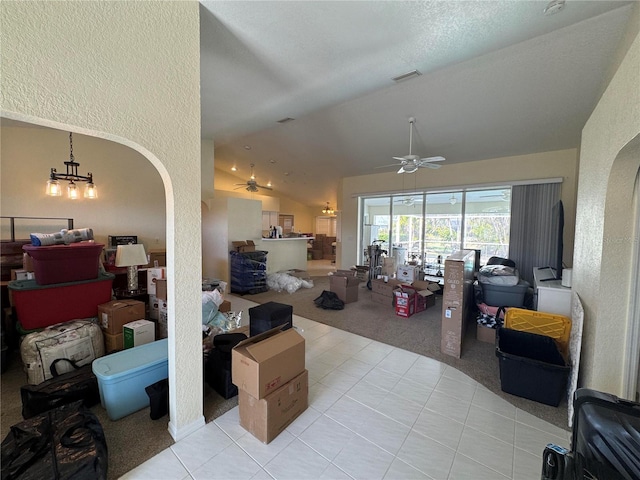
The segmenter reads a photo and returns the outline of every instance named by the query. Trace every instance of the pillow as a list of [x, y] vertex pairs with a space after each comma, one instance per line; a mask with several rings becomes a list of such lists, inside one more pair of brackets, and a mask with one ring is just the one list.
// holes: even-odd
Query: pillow
[[33, 246], [45, 246], [75, 243], [87, 240], [93, 240], [93, 231], [89, 228], [80, 229], [68, 230], [64, 229], [59, 232], [49, 234], [35, 233], [31, 233], [30, 236], [31, 242]]

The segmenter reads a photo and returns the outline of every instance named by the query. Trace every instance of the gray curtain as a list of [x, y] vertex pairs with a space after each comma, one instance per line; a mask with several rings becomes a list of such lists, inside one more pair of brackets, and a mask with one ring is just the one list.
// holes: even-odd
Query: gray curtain
[[511, 222], [509, 256], [517, 265], [521, 278], [533, 285], [533, 267], [555, 267], [557, 255], [558, 237], [558, 225], [557, 210], [560, 199], [561, 183], [548, 183], [544, 184], [522, 185], [512, 187]]

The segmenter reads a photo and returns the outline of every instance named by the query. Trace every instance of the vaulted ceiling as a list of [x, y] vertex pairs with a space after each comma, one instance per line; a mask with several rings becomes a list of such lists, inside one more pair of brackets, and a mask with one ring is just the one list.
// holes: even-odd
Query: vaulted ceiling
[[[201, 1], [201, 64], [202, 136], [215, 142], [215, 167], [228, 172], [235, 165], [240, 182], [248, 179], [253, 162], [258, 183], [272, 182], [275, 191], [309, 205], [337, 204], [337, 184], [342, 177], [398, 170], [375, 168], [393, 163], [392, 157], [409, 154], [409, 117], [416, 117], [412, 154], [447, 157], [442, 168], [454, 163], [578, 147], [582, 129], [616, 67], [616, 53], [625, 32], [632, 1], [567, 1], [557, 14], [544, 14], [547, 1]], [[421, 74], [398, 82], [392, 79], [416, 69]]]

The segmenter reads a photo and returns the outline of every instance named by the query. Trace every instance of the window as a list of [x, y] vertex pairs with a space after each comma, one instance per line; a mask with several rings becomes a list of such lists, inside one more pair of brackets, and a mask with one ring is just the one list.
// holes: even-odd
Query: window
[[432, 265], [437, 263], [438, 257], [443, 261], [447, 256], [460, 249], [476, 249], [481, 251], [481, 264], [485, 264], [491, 256], [507, 257], [509, 250], [510, 212], [510, 186], [488, 189], [461, 190], [446, 192], [428, 192], [408, 195], [402, 194], [380, 197], [362, 198], [362, 256], [358, 259], [366, 262], [366, 247], [376, 240], [383, 240], [382, 247], [400, 263], [413, 262], [419, 265]]

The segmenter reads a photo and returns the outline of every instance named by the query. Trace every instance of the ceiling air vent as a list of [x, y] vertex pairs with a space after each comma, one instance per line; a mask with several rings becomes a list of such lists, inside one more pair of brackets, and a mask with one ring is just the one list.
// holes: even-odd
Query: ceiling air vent
[[277, 123], [279, 123], [283, 124], [294, 120], [293, 118], [289, 117], [285, 117], [285, 118], [278, 120]]
[[403, 81], [422, 75], [418, 70], [414, 70], [412, 71], [411, 71], [393, 78], [392, 80], [396, 82], [400, 82]]

